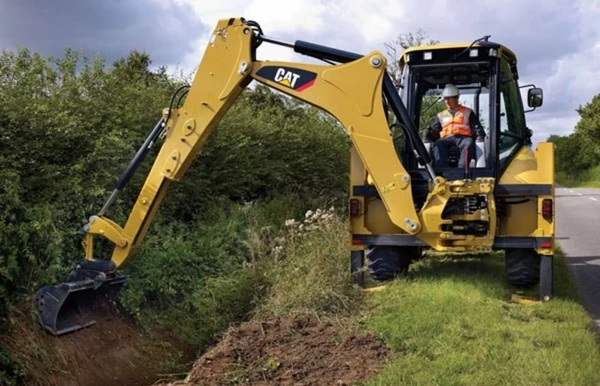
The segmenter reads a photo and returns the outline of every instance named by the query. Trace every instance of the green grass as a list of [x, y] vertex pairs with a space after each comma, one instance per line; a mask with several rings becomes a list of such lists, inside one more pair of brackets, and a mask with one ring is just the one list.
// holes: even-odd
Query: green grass
[[[366, 294], [349, 285], [347, 239], [347, 230], [344, 221], [337, 216], [302, 236], [288, 235], [284, 256], [269, 268], [270, 290], [254, 316], [259, 319], [282, 315], [315, 314], [325, 317], [346, 315], [347, 328], [357, 332], [366, 330], [375, 332], [393, 352], [392, 358], [375, 377], [367, 381], [368, 385], [600, 385], [600, 351], [592, 327], [592, 320], [580, 304], [560, 249], [554, 260], [554, 296], [549, 302], [532, 305], [523, 305], [511, 302], [511, 295], [516, 292], [505, 283], [503, 255], [456, 257], [432, 256], [414, 265], [408, 276], [394, 280], [381, 291]], [[534, 297], [539, 293], [536, 288], [519, 294]]]
[[563, 186], [568, 187], [591, 187], [600, 188], [600, 166], [596, 166], [596, 167], [589, 169], [575, 175], [568, 175], [564, 172], [558, 172], [556, 176], [558, 183]]
[[510, 301], [511, 289], [504, 284], [502, 254], [487, 258], [449, 259], [427, 259], [414, 266], [408, 278], [396, 280], [383, 291], [375, 293], [367, 300], [370, 308], [367, 327], [376, 331], [394, 353], [396, 357], [367, 385], [600, 385], [600, 353], [592, 328], [591, 319], [578, 302], [566, 268], [560, 253], [555, 260], [555, 296], [550, 302], [533, 305], [520, 305]]

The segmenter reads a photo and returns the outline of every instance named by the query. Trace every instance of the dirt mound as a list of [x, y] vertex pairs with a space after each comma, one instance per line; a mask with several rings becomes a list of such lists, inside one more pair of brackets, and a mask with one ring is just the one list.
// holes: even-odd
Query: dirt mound
[[[36, 321], [30, 303], [21, 305], [13, 315], [15, 322], [6, 335], [0, 337], [4, 346], [8, 348], [11, 356], [24, 366], [26, 375], [22, 382], [27, 385], [94, 386], [124, 385], [131, 386], [151, 384], [162, 377], [168, 357], [181, 352], [182, 346], [177, 347], [166, 345], [150, 339], [137, 328], [132, 322], [121, 315], [111, 305], [103, 304], [89, 317], [95, 319], [97, 323], [91, 327], [58, 337], [53, 336], [43, 331]], [[194, 353], [187, 351], [183, 356], [188, 357]], [[163, 341], [168, 337], [163, 335], [159, 341]]]
[[389, 357], [389, 352], [380, 341], [371, 335], [356, 335], [344, 330], [341, 325], [330, 321], [320, 321], [315, 318], [279, 319], [267, 322], [251, 322], [229, 331], [220, 343], [201, 357], [196, 363], [185, 381], [171, 384], [211, 385], [235, 384], [254, 385], [348, 385], [364, 379], [378, 371]]

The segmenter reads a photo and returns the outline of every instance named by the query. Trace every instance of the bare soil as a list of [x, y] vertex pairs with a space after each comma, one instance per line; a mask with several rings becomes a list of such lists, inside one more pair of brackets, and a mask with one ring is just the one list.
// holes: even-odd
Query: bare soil
[[194, 351], [163, 331], [157, 331], [158, 337], [154, 341], [108, 304], [103, 304], [92, 316], [98, 324], [70, 334], [55, 337], [42, 330], [35, 319], [30, 303], [21, 306], [14, 315], [13, 323], [8, 334], [0, 336], [0, 343], [9, 349], [11, 356], [25, 366], [26, 376], [20, 381], [27, 385], [56, 386], [177, 385], [250, 385], [254, 386], [279, 385], [334, 385], [338, 386], [351, 385], [366, 379], [381, 369], [390, 357], [388, 349], [373, 335], [359, 335], [354, 333], [347, 322], [335, 320], [320, 320], [314, 317], [280, 318], [263, 322], [248, 322], [226, 332], [220, 342], [198, 359], [184, 381], [173, 381], [185, 377], [185, 373], [171, 374], [166, 365], [173, 356], [181, 355], [178, 361], [192, 363]]
[[[4, 346], [8, 348], [12, 357], [24, 365], [26, 374], [22, 382], [27, 385], [60, 386], [101, 386], [123, 385], [132, 386], [152, 384], [159, 379], [177, 379], [166, 375], [169, 356], [181, 355], [191, 361], [192, 351], [181, 344], [174, 344], [172, 339], [164, 333], [156, 341], [136, 327], [134, 323], [121, 315], [108, 303], [103, 304], [90, 315], [97, 323], [91, 327], [57, 337], [53, 336], [42, 330], [35, 318], [31, 304], [27, 303], [22, 305], [14, 314], [14, 322], [7, 334], [0, 337]], [[172, 343], [164, 345], [166, 340]]]
[[196, 363], [186, 379], [168, 385], [253, 385], [295, 385], [299, 386], [318, 385], [350, 385], [364, 380], [378, 371], [384, 365], [391, 355], [387, 348], [373, 335], [357, 335], [345, 329], [343, 325], [334, 321], [320, 321], [315, 318], [304, 317], [293, 319], [278, 319], [266, 322], [251, 322], [229, 330], [220, 343], [203, 355]]

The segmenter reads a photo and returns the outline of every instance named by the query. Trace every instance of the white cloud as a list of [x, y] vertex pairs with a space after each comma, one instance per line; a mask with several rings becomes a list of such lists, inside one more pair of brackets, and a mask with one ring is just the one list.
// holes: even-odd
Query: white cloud
[[194, 40], [196, 34], [206, 29], [186, 6], [166, 0], [148, 0], [141, 8], [138, 0], [98, 1], [62, 0], [55, 2], [40, 2], [35, 0], [1, 1], [0, 24], [0, 49], [14, 50], [18, 47], [24, 47], [45, 56], [63, 57], [66, 47], [81, 52], [88, 56], [99, 55], [110, 65], [116, 59], [127, 56], [131, 50], [135, 50], [148, 52], [153, 62], [159, 66], [178, 61], [187, 52], [191, 50], [191, 42], [188, 38], [190, 30]]
[[[239, 16], [258, 21], [267, 36], [291, 42], [298, 39], [361, 53], [377, 50], [385, 52], [384, 42], [391, 41], [400, 34], [423, 29], [433, 38], [445, 42], [470, 41], [490, 33], [493, 40], [505, 44], [515, 51], [519, 59], [521, 84], [534, 83], [545, 91], [545, 102], [543, 107], [527, 115], [529, 127], [536, 133], [534, 139], [538, 141], [548, 134], [569, 134], [579, 118], [574, 109], [590, 100], [600, 89], [600, 30], [597, 21], [600, 16], [600, 4], [594, 0], [545, 2], [543, 7], [537, 2], [487, 0], [456, 3], [445, 0], [436, 0], [432, 2], [407, 1], [403, 2], [389, 0], [376, 2], [357, 0], [300, 0], [275, 2], [268, 0], [233, 1], [216, 5], [194, 0], [175, 0], [192, 6], [198, 18], [212, 29], [219, 18]], [[295, 54], [287, 48], [264, 45], [259, 50], [259, 59], [290, 61], [307, 61], [305, 57]], [[188, 55], [188, 62], [196, 64], [201, 56], [208, 37], [202, 36], [196, 50]]]
[[[600, 2], [596, 0], [558, 0], [544, 3], [518, 0], [475, 0], [456, 2], [437, 0], [426, 2], [415, 0], [382, 0], [378, 1], [356, 0], [239, 0], [217, 1], [183, 0], [150, 0], [142, 8], [132, 0], [116, 2], [82, 2], [75, 0], [62, 0], [51, 6], [41, 6], [33, 0], [6, 3], [0, 14], [0, 47], [27, 46], [44, 54], [59, 54], [65, 47], [70, 46], [100, 53], [110, 60], [125, 55], [133, 48], [149, 51], [155, 65], [191, 73], [199, 63], [213, 29], [220, 18], [243, 17], [259, 22], [267, 36], [290, 42], [303, 40], [359, 53], [367, 53], [373, 50], [385, 51], [384, 43], [395, 39], [398, 35], [423, 29], [434, 39], [444, 42], [469, 42], [488, 34], [492, 35], [491, 40], [505, 44], [518, 55], [521, 84], [534, 83], [544, 89], [545, 99], [543, 107], [527, 115], [529, 126], [537, 133], [569, 134], [578, 119], [576, 108], [587, 103], [600, 89]], [[316, 62], [287, 48], [264, 44], [259, 49], [258, 58], [262, 60], [300, 61]], [[26, 17], [32, 22], [27, 25], [19, 21]]]
[[318, 33], [325, 28], [325, 23], [324, 16], [328, 10], [321, 0], [283, 1], [276, 3], [271, 0], [255, 0], [250, 2], [245, 11], [246, 18], [257, 21], [271, 33], [285, 33], [299, 31], [305, 31], [305, 33]]
[[533, 134], [532, 141], [534, 144], [546, 141], [550, 135], [567, 135], [570, 133], [577, 122], [578, 118], [576, 114], [562, 117], [549, 117], [541, 119], [535, 117], [535, 111], [525, 115], [528, 120], [528, 127], [533, 130]]
[[[302, 0], [273, 2], [268, 0], [235, 1], [217, 6], [193, 0], [176, 0], [191, 5], [202, 22], [213, 27], [219, 17], [241, 16], [258, 21], [268, 36], [290, 41], [300, 39], [355, 52], [366, 53], [376, 49], [385, 52], [384, 42], [393, 40], [399, 34], [423, 29], [433, 38], [444, 42], [457, 41], [470, 41], [490, 33], [491, 40], [506, 44], [518, 55], [522, 84], [533, 83], [544, 89], [545, 102], [543, 107], [527, 115], [529, 127], [534, 130], [536, 143], [551, 134], [565, 135], [571, 132], [578, 119], [576, 108], [588, 102], [600, 89], [600, 28], [597, 22], [600, 16], [600, 2], [590, 0], [545, 2], [543, 6], [536, 2], [513, 0], [500, 2], [493, 0], [463, 2], [459, 4], [445, 0], [437, 0], [426, 3], [415, 1], [381, 1], [377, 2], [357, 0]], [[285, 48], [262, 45], [259, 54], [260, 59], [291, 61], [307, 60]], [[204, 49], [199, 47], [192, 55], [199, 59]]]

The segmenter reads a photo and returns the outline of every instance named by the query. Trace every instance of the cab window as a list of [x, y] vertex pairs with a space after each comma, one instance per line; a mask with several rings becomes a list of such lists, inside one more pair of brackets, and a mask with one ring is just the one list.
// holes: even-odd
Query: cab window
[[500, 101], [499, 140], [499, 150], [500, 168], [502, 169], [508, 161], [520, 148], [524, 144], [525, 122], [521, 98], [516, 77], [512, 70], [507, 58], [502, 58], [500, 62], [500, 74], [499, 79]]

